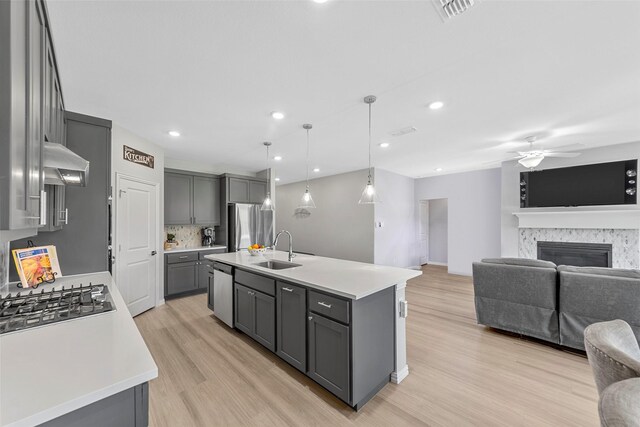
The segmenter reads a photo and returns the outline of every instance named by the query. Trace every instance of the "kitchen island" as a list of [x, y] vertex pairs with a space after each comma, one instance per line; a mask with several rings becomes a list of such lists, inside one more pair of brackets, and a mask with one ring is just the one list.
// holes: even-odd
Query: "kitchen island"
[[[34, 293], [89, 283], [107, 285], [116, 310], [0, 335], [0, 426], [30, 426], [42, 424], [46, 426], [116, 425], [127, 426], [146, 426], [148, 422], [148, 381], [157, 377], [158, 369], [128, 310], [108, 271], [57, 278], [55, 284], [41, 284]], [[3, 294], [22, 291], [10, 284]]]
[[[270, 250], [259, 256], [252, 256], [246, 251], [205, 256], [213, 262], [214, 288], [219, 283], [233, 283], [233, 326], [263, 345], [355, 409], [359, 409], [390, 381], [399, 383], [407, 376], [405, 323], [407, 304], [405, 300], [405, 288], [407, 280], [421, 275], [421, 271], [392, 267], [388, 267], [316, 256], [298, 255], [288, 264], [288, 253]], [[216, 275], [232, 276], [228, 282], [216, 281]], [[210, 288], [210, 308], [213, 294]]]

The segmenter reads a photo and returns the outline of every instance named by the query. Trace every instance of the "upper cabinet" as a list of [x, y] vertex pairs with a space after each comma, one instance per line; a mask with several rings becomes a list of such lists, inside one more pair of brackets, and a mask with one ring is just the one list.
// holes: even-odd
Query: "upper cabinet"
[[[50, 40], [44, 4], [38, 0], [0, 2], [0, 170], [4, 171], [0, 180], [0, 230], [33, 230], [33, 235], [39, 225], [45, 224], [47, 216], [47, 205], [44, 183], [43, 160], [44, 122], [47, 85], [45, 77], [45, 56]], [[60, 108], [62, 108], [62, 97], [60, 91]]]
[[215, 226], [220, 224], [220, 211], [221, 207], [220, 196], [220, 179], [214, 176], [204, 175], [194, 175], [177, 171], [175, 172], [165, 172], [165, 196], [164, 200], [165, 208], [165, 225], [192, 225]]
[[228, 199], [227, 201], [231, 203], [246, 203], [261, 204], [265, 199], [267, 191], [267, 184], [266, 180], [255, 178], [228, 176], [226, 178], [227, 183]]

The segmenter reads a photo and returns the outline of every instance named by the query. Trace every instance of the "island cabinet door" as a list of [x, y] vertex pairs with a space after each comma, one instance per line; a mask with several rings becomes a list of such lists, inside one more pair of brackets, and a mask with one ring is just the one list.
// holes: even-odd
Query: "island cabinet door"
[[283, 359], [302, 372], [306, 372], [306, 289], [301, 287], [281, 282], [277, 282], [277, 349], [276, 353]]
[[350, 354], [349, 345], [349, 327], [328, 319], [314, 313], [309, 313], [308, 317], [309, 349], [309, 358], [308, 375], [313, 379], [345, 402], [349, 403]]
[[249, 336], [253, 337], [253, 321], [254, 315], [253, 304], [255, 291], [252, 290], [236, 283], [234, 286], [235, 291], [234, 300], [235, 307], [234, 314], [234, 319], [235, 327]]
[[253, 329], [254, 333], [253, 338], [273, 352], [276, 352], [276, 332], [275, 328], [276, 310], [275, 298], [260, 292], [255, 291], [253, 296], [254, 300], [254, 325]]

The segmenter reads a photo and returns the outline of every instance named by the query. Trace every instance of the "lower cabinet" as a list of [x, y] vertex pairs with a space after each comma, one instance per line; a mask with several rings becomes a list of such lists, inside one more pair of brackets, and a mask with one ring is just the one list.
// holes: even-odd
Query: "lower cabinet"
[[166, 288], [167, 292], [165, 296], [169, 296], [193, 290], [197, 288], [197, 283], [198, 267], [197, 262], [193, 261], [191, 262], [187, 262], [172, 264], [168, 264], [166, 267]]
[[[224, 253], [227, 249], [206, 249], [198, 251], [186, 251], [174, 253], [169, 252], [165, 252], [165, 297], [169, 297], [198, 292], [212, 290], [213, 280], [211, 272], [213, 262], [204, 258], [206, 255], [214, 253]], [[213, 309], [213, 292], [209, 292], [210, 298], [209, 304], [211, 309]]]
[[234, 319], [235, 327], [240, 330], [272, 351], [276, 351], [275, 342], [276, 333], [275, 328], [275, 298], [260, 292], [236, 283], [234, 286]]
[[309, 355], [308, 376], [343, 400], [348, 402], [350, 398], [349, 393], [350, 365], [350, 346], [349, 327], [314, 313], [310, 312], [308, 317], [309, 329], [309, 338], [308, 345]]
[[306, 318], [307, 316], [306, 289], [302, 287], [282, 282], [277, 282], [276, 288], [277, 296], [277, 348], [276, 353], [283, 359], [302, 372], [306, 372], [307, 366], [306, 348], [307, 336]]
[[203, 260], [197, 262], [198, 268], [198, 284], [197, 289], [208, 289], [210, 272], [212, 269], [213, 262], [208, 260]]

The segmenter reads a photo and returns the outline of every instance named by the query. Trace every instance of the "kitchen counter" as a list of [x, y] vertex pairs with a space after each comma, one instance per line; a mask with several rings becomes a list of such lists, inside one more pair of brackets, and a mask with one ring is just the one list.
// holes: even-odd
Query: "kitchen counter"
[[[0, 335], [0, 426], [28, 426], [37, 425], [158, 377], [158, 369], [126, 306], [108, 271], [57, 278], [55, 285], [43, 284], [37, 290], [56, 288], [73, 283], [103, 283], [108, 285], [116, 310], [83, 318], [56, 323], [41, 327]], [[13, 285], [3, 293], [15, 293], [17, 288]]]
[[221, 245], [216, 245], [212, 246], [205, 247], [201, 246], [189, 247], [175, 248], [177, 249], [164, 250], [164, 253], [171, 253], [188, 252], [199, 251], [210, 250], [221, 249], [225, 249], [228, 247]]
[[302, 266], [281, 270], [276, 270], [260, 267], [254, 264], [271, 259], [287, 261], [288, 252], [269, 250], [258, 256], [251, 256], [248, 251], [244, 250], [239, 252], [206, 255], [206, 259], [217, 261], [247, 270], [321, 290], [355, 300], [363, 298], [382, 290], [396, 285], [403, 287], [407, 280], [422, 275], [421, 271], [402, 268], [381, 266], [377, 265], [316, 256], [302, 255], [296, 255], [292, 262]]

